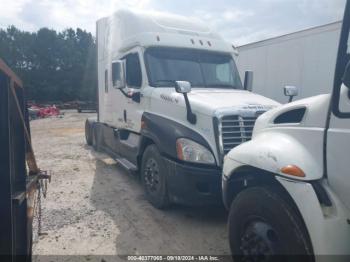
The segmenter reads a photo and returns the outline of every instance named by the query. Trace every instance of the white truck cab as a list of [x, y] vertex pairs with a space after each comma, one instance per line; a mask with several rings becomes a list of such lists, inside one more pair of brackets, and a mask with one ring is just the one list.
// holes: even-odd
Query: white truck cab
[[273, 255], [301, 255], [300, 257], [288, 256], [279, 258], [286, 261], [300, 259], [307, 261], [349, 261], [350, 255], [350, 174], [349, 170], [350, 130], [350, 49], [349, 40], [350, 18], [350, 2], [347, 1], [337, 61], [333, 93], [309, 98], [284, 105], [267, 112], [258, 118], [254, 128], [252, 140], [234, 148], [225, 156], [223, 172], [223, 196], [226, 207], [230, 209], [229, 222], [229, 235], [231, 251], [238, 261], [247, 257], [264, 257], [266, 261], [275, 261]]
[[97, 24], [98, 68], [98, 120], [86, 120], [86, 135], [87, 143], [108, 153], [128, 170], [139, 173], [148, 199], [155, 207], [162, 208], [173, 202], [188, 204], [215, 204], [221, 202], [221, 181], [223, 157], [235, 146], [250, 139], [256, 118], [261, 114], [279, 105], [276, 101], [249, 92], [253, 75], [248, 71], [243, 87], [235, 62], [237, 51], [234, 46], [225, 41], [202, 22], [192, 19], [174, 15], [154, 13], [150, 14], [120, 10], [110, 17], [100, 19]]

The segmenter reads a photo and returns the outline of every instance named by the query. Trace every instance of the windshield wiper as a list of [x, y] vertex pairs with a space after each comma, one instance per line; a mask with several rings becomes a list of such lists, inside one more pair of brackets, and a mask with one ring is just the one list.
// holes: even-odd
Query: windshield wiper
[[175, 87], [175, 80], [156, 80], [155, 82], [154, 80], [154, 85], [157, 87], [168, 86]]
[[238, 89], [237, 87], [229, 84], [208, 84], [205, 86], [215, 88], [217, 87], [228, 88]]

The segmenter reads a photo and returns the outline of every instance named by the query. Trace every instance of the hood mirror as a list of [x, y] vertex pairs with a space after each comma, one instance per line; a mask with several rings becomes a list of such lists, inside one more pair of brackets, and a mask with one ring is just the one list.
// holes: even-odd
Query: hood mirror
[[253, 86], [253, 71], [247, 71], [245, 72], [244, 85], [244, 90], [246, 90], [252, 92]]
[[195, 114], [193, 113], [187, 94], [191, 92], [191, 83], [187, 81], [175, 81], [175, 89], [177, 93], [179, 93], [183, 94], [186, 106], [187, 114], [187, 120], [192, 124], [196, 124], [197, 120], [197, 118]]
[[299, 94], [299, 89], [295, 86], [285, 86], [284, 89], [284, 95], [289, 97], [289, 103], [293, 101], [293, 98]]
[[175, 89], [177, 93], [186, 94], [191, 92], [191, 83], [187, 81], [175, 81]]

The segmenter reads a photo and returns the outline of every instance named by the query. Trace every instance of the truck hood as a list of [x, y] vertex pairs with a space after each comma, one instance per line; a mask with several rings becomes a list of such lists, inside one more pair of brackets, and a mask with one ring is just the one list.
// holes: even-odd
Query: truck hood
[[278, 128], [281, 126], [279, 124], [275, 124], [274, 121], [277, 117], [285, 113], [290, 112], [296, 109], [305, 108], [306, 110], [303, 118], [298, 124], [293, 121], [284, 123], [284, 127], [289, 127], [287, 126], [295, 127], [296, 124], [299, 127], [319, 128], [323, 128], [326, 126], [326, 122], [331, 96], [330, 94], [323, 94], [321, 95], [315, 96], [307, 98], [283, 105], [268, 112], [258, 118], [255, 125], [254, 132], [253, 131], [254, 136], [261, 132], [270, 131], [274, 132], [273, 128]]
[[211, 89], [192, 89], [191, 93], [188, 94], [189, 100], [194, 111], [198, 111], [209, 115], [213, 115], [216, 111], [220, 110], [231, 109], [244, 109], [267, 110], [275, 107], [281, 104], [273, 100], [253, 93], [248, 91], [242, 90]]

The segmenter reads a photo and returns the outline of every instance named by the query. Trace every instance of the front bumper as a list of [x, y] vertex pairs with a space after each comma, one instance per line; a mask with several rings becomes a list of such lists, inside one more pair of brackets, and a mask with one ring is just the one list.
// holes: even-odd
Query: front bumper
[[167, 171], [167, 186], [170, 199], [173, 202], [188, 205], [218, 205], [222, 204], [221, 191], [221, 169], [218, 167], [199, 167], [189, 164], [182, 164], [166, 158], [164, 158]]

